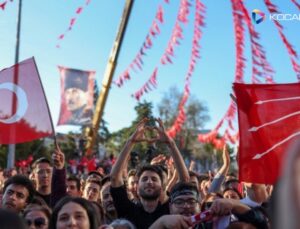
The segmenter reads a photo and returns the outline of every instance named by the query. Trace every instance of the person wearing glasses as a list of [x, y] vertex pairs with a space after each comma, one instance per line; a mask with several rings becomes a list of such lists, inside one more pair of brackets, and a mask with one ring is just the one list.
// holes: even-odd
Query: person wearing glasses
[[170, 196], [170, 204], [169, 202], [170, 215], [165, 215], [161, 217], [153, 223], [149, 229], [172, 228], [188, 228], [192, 226], [191, 216], [196, 214], [200, 212], [200, 197], [199, 192], [197, 188], [194, 184], [186, 182], [179, 182], [171, 189]]
[[[209, 211], [208, 217], [206, 218], [205, 222], [199, 223], [193, 223], [192, 216], [201, 212], [199, 201], [199, 193], [197, 187], [190, 183], [179, 182], [172, 188], [170, 195], [170, 215], [166, 215], [161, 217], [153, 223], [149, 229], [163, 229], [167, 228], [178, 229], [187, 228], [199, 229], [222, 228], [226, 228], [230, 225], [240, 223], [238, 224], [256, 226], [253, 228], [267, 228], [267, 219], [263, 214], [260, 209], [252, 208], [242, 203], [238, 200], [230, 199], [218, 198], [206, 203], [211, 203], [209, 207], [203, 211]], [[235, 217], [235, 222], [231, 221], [230, 216], [232, 213]]]
[[28, 229], [48, 229], [51, 216], [51, 211], [46, 205], [30, 204], [29, 204], [24, 211], [23, 215], [26, 223], [28, 227]]

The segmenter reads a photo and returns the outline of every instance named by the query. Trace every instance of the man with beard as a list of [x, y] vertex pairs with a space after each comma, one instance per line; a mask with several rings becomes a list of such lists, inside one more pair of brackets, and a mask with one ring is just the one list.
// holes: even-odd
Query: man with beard
[[113, 201], [110, 191], [111, 184], [109, 175], [103, 178], [103, 179], [101, 182], [101, 188], [100, 195], [101, 205], [104, 212], [104, 223], [106, 224], [110, 224], [113, 220], [117, 219], [117, 212], [115, 207]]
[[2, 199], [2, 208], [5, 209], [11, 210], [15, 212], [19, 213], [32, 201], [34, 194], [34, 188], [31, 182], [27, 177], [20, 175], [15, 175], [7, 180], [4, 185], [3, 191], [4, 193]]
[[33, 170], [33, 177], [36, 182], [36, 191], [37, 191], [36, 195], [41, 197], [50, 207], [51, 189], [51, 184], [53, 169], [51, 165], [51, 163], [47, 158], [43, 157], [38, 159], [34, 162], [32, 166]]
[[166, 143], [170, 150], [181, 181], [187, 181], [189, 178], [188, 172], [180, 153], [175, 143], [167, 134], [160, 119], [155, 119], [155, 122], [158, 122], [159, 127], [153, 127], [157, 132], [157, 139], [145, 139], [144, 132], [150, 128], [146, 126], [148, 119], [143, 119], [138, 125], [136, 130], [128, 140], [113, 167], [111, 173], [111, 188], [110, 190], [119, 218], [125, 218], [134, 223], [136, 227], [140, 229], [147, 228], [157, 219], [161, 216], [169, 213], [168, 201], [163, 204], [160, 203], [159, 198], [162, 191], [163, 176], [160, 167], [153, 165], [147, 165], [142, 167], [137, 173], [138, 181], [137, 186], [137, 190], [140, 202], [136, 204], [129, 200], [122, 175], [123, 171], [126, 167], [129, 155], [135, 143], [138, 142], [145, 141], [153, 143], [153, 141], [160, 141]]
[[145, 165], [137, 172], [138, 182], [137, 186], [137, 190], [140, 201], [141, 202], [136, 204], [129, 200], [126, 190], [125, 186], [114, 187], [112, 182], [112, 186], [110, 190], [119, 218], [125, 218], [134, 223], [137, 228], [148, 228], [155, 220], [161, 216], [169, 213], [168, 202], [162, 205], [160, 204], [159, 199], [162, 189], [162, 173], [160, 169], [155, 165]]
[[136, 188], [137, 182], [136, 171], [137, 170], [133, 169], [129, 171], [127, 177], [127, 189], [128, 195], [130, 200], [134, 202], [138, 202], [139, 201], [137, 193], [137, 186]]

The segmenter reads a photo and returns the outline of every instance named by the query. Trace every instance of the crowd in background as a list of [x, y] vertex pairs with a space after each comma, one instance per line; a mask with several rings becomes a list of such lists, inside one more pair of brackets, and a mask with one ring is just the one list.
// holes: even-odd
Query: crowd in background
[[[158, 136], [154, 139], [145, 139], [144, 133], [149, 128], [146, 124], [148, 120], [142, 120], [137, 126], [135, 131], [129, 138], [117, 158], [111, 157], [105, 168], [101, 167], [89, 172], [80, 172], [65, 168], [65, 156], [58, 146], [50, 159], [40, 158], [33, 162], [29, 171], [22, 169], [0, 170], [0, 228], [41, 228], [60, 229], [64, 228], [99, 229], [110, 228], [138, 229], [149, 228], [153, 229], [158, 228], [250, 228], [296, 228], [300, 227], [296, 213], [299, 212], [300, 201], [297, 194], [300, 190], [299, 182], [296, 178], [300, 172], [298, 163], [299, 145], [291, 149], [284, 174], [277, 186], [273, 189], [273, 185], [257, 184], [240, 182], [235, 174], [229, 173], [230, 161], [229, 154], [225, 146], [222, 157], [224, 164], [214, 173], [210, 172], [201, 174], [196, 171], [194, 162], [186, 165], [173, 139], [168, 136], [161, 121], [157, 118], [155, 129]], [[128, 170], [129, 161], [134, 159], [138, 155], [132, 152], [134, 145], [146, 141], [152, 144], [158, 141], [168, 146], [168, 152], [163, 152], [153, 158], [149, 164], [144, 164], [138, 161], [136, 168]]]

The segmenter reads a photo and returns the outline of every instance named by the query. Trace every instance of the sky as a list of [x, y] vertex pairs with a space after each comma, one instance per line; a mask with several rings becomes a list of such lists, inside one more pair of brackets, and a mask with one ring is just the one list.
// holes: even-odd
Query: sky
[[[106, 1], [92, 0], [79, 16], [73, 28], [60, 43], [61, 48], [56, 48], [58, 41], [58, 36], [66, 30], [77, 8], [85, 4], [85, 0], [64, 1], [58, 0], [23, 0], [21, 31], [20, 52], [20, 61], [34, 56], [36, 61], [49, 105], [55, 128], [57, 132], [79, 131], [78, 127], [72, 126], [56, 126], [59, 114], [60, 100], [60, 79], [58, 65], [85, 70], [95, 70], [97, 83], [100, 89], [102, 80], [126, 0], [112, 0]], [[205, 19], [206, 25], [203, 29], [203, 37], [200, 42], [201, 47], [200, 52], [201, 58], [198, 62], [191, 81], [191, 93], [208, 107], [211, 120], [206, 124], [205, 129], [213, 128], [223, 116], [230, 103], [230, 95], [234, 76], [235, 64], [235, 47], [232, 12], [230, 0], [203, 0], [207, 10]], [[162, 0], [135, 0], [114, 75], [114, 80], [127, 68], [141, 47], [148, 32], [159, 4], [163, 4], [164, 12], [164, 23], [161, 27], [161, 32], [153, 42], [153, 46], [148, 52], [144, 60], [143, 72], [132, 73], [132, 79], [121, 88], [112, 85], [104, 112], [104, 118], [108, 123], [109, 131], [115, 131], [128, 126], [136, 118], [134, 108], [138, 102], [130, 96], [143, 85], [159, 62], [161, 56], [165, 50], [174, 25], [180, 0], [171, 0], [168, 5]], [[262, 0], [244, 0], [246, 7], [250, 13], [254, 8], [266, 13], [267, 17], [265, 21], [259, 24], [254, 24], [256, 31], [260, 33], [260, 40], [265, 49], [269, 61], [276, 72], [274, 79], [278, 83], [289, 83], [296, 82], [296, 76], [292, 69], [287, 51], [280, 38], [273, 21], [269, 20], [267, 10]], [[159, 66], [159, 72], [157, 78], [158, 88], [141, 98], [153, 103], [155, 116], [158, 116], [157, 105], [170, 87], [175, 86], [182, 91], [184, 86], [184, 78], [188, 68], [193, 28], [193, 21], [194, 9], [192, 9], [189, 18], [189, 23], [184, 28], [184, 38], [175, 50], [174, 63], [167, 66]], [[16, 36], [17, 1], [8, 2], [4, 11], [0, 10], [0, 69], [14, 65]], [[300, 25], [300, 20], [281, 21], [285, 34], [298, 53], [300, 53], [299, 37]], [[272, 0], [283, 13], [299, 14], [299, 10], [288, 0]], [[245, 81], [250, 83], [251, 55], [250, 57], [249, 36], [245, 36], [245, 54], [247, 61], [247, 67], [245, 71]], [[193, 6], [195, 1], [190, 0]]]

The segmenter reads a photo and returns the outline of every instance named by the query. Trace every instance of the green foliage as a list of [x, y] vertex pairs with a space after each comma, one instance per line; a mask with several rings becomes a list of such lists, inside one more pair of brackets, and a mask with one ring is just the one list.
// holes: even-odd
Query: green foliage
[[[51, 157], [51, 153], [52, 151], [50, 147], [45, 146], [44, 141], [45, 140], [37, 140], [33, 141], [19, 144], [16, 144], [15, 153], [15, 161], [27, 159], [31, 154], [33, 156], [34, 160], [40, 157], [47, 157], [49, 160]], [[8, 145], [1, 145], [0, 148], [0, 167], [5, 168], [7, 164]]]
[[[118, 155], [122, 148], [125, 144], [128, 139], [135, 130], [137, 125], [142, 119], [146, 117], [150, 119], [153, 120], [153, 114], [152, 112], [153, 106], [151, 102], [143, 101], [144, 102], [140, 102], [135, 106], [136, 116], [137, 114], [136, 119], [133, 120], [132, 124], [128, 127], [122, 128], [122, 129], [111, 134], [106, 143], [105, 146], [108, 152], [113, 154]], [[135, 148], [132, 150], [139, 153], [142, 158], [145, 152], [146, 152], [148, 148], [148, 144], [146, 143], [142, 143], [140, 144], [136, 144]], [[153, 121], [151, 121], [148, 125], [153, 125]]]
[[[193, 96], [190, 96], [185, 108], [186, 108], [186, 119], [184, 124], [183, 124], [181, 132], [177, 134], [175, 140], [178, 147], [185, 157], [195, 157], [200, 152], [204, 151], [198, 141], [197, 136], [200, 130], [209, 119], [208, 113], [208, 109], [206, 106]], [[161, 101], [158, 105], [159, 114], [163, 121], [166, 128], [170, 128], [173, 124], [178, 114], [179, 103], [183, 94], [175, 87], [173, 87], [165, 94]]]

